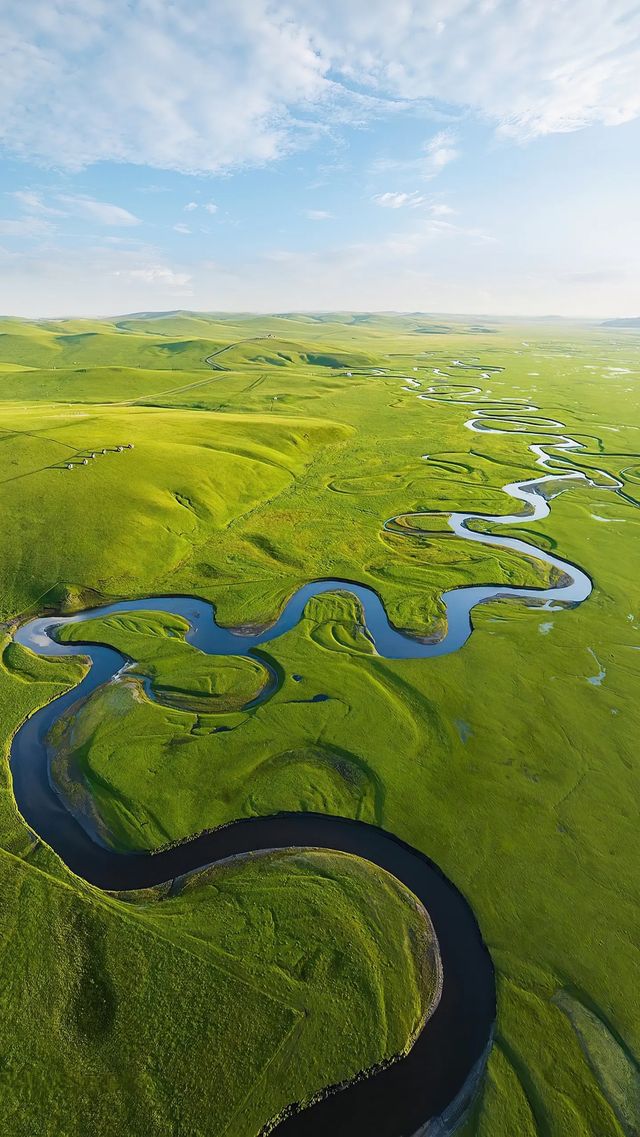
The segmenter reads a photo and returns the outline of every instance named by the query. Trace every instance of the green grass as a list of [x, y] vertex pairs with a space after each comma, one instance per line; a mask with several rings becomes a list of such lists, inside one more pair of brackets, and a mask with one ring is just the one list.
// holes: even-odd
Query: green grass
[[[142, 594], [163, 589], [167, 580], [173, 590], [186, 591], [196, 578], [232, 573], [232, 567], [212, 565], [208, 550], [222, 531], [250, 518], [259, 503], [278, 498], [319, 452], [351, 435], [348, 426], [303, 417], [280, 419], [276, 430], [265, 414], [212, 416], [185, 410], [177, 425], [174, 412], [148, 408], [80, 410], [6, 404], [2, 410], [2, 440], [6, 531], [13, 535], [0, 554], [3, 616], [32, 608], [49, 590], [78, 585], [105, 594]], [[76, 464], [93, 451], [99, 455], [86, 466]], [[130, 441], [136, 448], [118, 453], [113, 449]], [[98, 497], [101, 509], [92, 508]]]
[[[108, 620], [109, 642], [137, 662], [126, 674], [134, 676], [143, 675], [150, 679], [153, 695], [160, 702], [188, 710], [215, 713], [238, 710], [261, 693], [269, 678], [266, 668], [259, 660], [245, 656], [214, 658], [187, 644], [184, 638], [189, 626], [185, 619], [170, 613], [137, 613], [112, 616]], [[102, 643], [102, 620], [90, 620], [70, 633], [71, 626], [61, 629], [60, 639], [65, 643], [69, 638], [91, 640], [95, 637]]]
[[[191, 876], [169, 896], [165, 887], [125, 896], [107, 895], [80, 882], [22, 824], [13, 803], [6, 763], [0, 781], [0, 915], [3, 931], [0, 953], [0, 1123], [10, 1137], [83, 1137], [87, 1132], [150, 1133], [158, 1137], [216, 1132], [251, 1137], [294, 1100], [304, 1102], [327, 1086], [405, 1051], [431, 1009], [438, 986], [438, 955], [429, 921], [411, 894], [388, 874], [354, 857], [314, 850], [248, 856]], [[0, 714], [8, 734], [30, 712], [82, 677], [82, 661], [39, 659], [4, 638], [0, 666]]]
[[22, 860], [0, 856], [3, 920], [1, 1020], [2, 1088], [0, 1111], [3, 1132], [18, 1137], [46, 1134], [82, 1137], [88, 1132], [178, 1134], [228, 1133], [249, 1137], [293, 1100], [304, 1101], [328, 1084], [355, 1074], [374, 1059], [390, 1058], [406, 1049], [428, 1012], [437, 984], [437, 964], [429, 928], [408, 892], [390, 877], [353, 857], [313, 850], [239, 859], [195, 876], [173, 897], [146, 895], [128, 903], [51, 877]]
[[[105, 835], [118, 846], [149, 848], [240, 816], [306, 808], [364, 818], [382, 825], [431, 856], [469, 898], [496, 963], [499, 986], [497, 1034], [485, 1086], [463, 1137], [626, 1137], [636, 1131], [640, 1015], [635, 981], [640, 872], [637, 849], [639, 591], [634, 561], [640, 523], [639, 335], [614, 329], [496, 325], [486, 332], [418, 317], [227, 317], [179, 313], [92, 324], [42, 325], [7, 320], [0, 358], [35, 371], [11, 372], [0, 381], [0, 446], [5, 507], [0, 576], [5, 617], [51, 605], [74, 608], [104, 597], [186, 592], [211, 599], [225, 624], [272, 621], [296, 587], [315, 576], [341, 576], [378, 589], [394, 624], [425, 635], [441, 627], [440, 594], [457, 583], [545, 584], [547, 569], [510, 551], [462, 542], [445, 531], [440, 513], [456, 509], [511, 514], [515, 507], [499, 487], [541, 473], [527, 447], [546, 436], [473, 434], [463, 426], [471, 409], [402, 392], [403, 374], [436, 383], [435, 367], [495, 398], [531, 399], [589, 447], [570, 461], [623, 478], [625, 497], [577, 483], [554, 500], [549, 518], [507, 530], [584, 567], [594, 579], [594, 593], [579, 609], [548, 613], [498, 601], [474, 612], [475, 634], [460, 653], [436, 660], [389, 662], [374, 655], [352, 600], [331, 595], [310, 603], [299, 626], [265, 648], [286, 676], [278, 695], [249, 713], [234, 710], [261, 677], [252, 664], [214, 660], [183, 644], [180, 622], [145, 616], [96, 621], [94, 632], [136, 658], [163, 701], [148, 702], [131, 682], [97, 692], [67, 727], [55, 771], [78, 806], [97, 809]], [[25, 931], [5, 952], [6, 1012], [23, 1005], [21, 976], [51, 974], [51, 958], [37, 928], [48, 927], [53, 895], [109, 913], [104, 973], [133, 1008], [117, 1037], [122, 1064], [93, 1040], [66, 1054], [52, 1003], [37, 1004], [38, 1021], [54, 1024], [35, 1055], [35, 1022], [23, 1016], [22, 1047], [61, 1097], [81, 1098], [103, 1069], [123, 1087], [148, 1045], [134, 1033], [147, 999], [149, 1031], [165, 1036], [177, 969], [155, 962], [153, 999], [127, 953], [137, 951], [129, 927], [148, 920], [203, 953], [199, 923], [205, 910], [210, 944], [247, 962], [246, 928], [270, 926], [260, 899], [265, 864], [242, 865], [228, 886], [243, 915], [221, 926], [203, 883], [172, 901], [133, 901], [123, 908], [72, 881], [49, 851], [34, 843], [15, 813], [5, 773], [2, 840], [12, 881], [37, 875], [40, 900], [2, 893], [8, 920]], [[239, 1006], [236, 1037], [249, 1038], [251, 1007], [264, 1027], [241, 1060], [259, 1065], [266, 1051], [283, 1055], [264, 1082], [241, 1065], [224, 1101], [247, 1117], [226, 1130], [251, 1137], [294, 1090], [282, 1006], [266, 999], [283, 991], [270, 942], [265, 948], [262, 994], [245, 998], [207, 973], [212, 1005]], [[121, 1100], [145, 1102], [144, 1132], [225, 1133], [211, 1068], [195, 1067], [205, 1089], [176, 1092], [171, 1057], [203, 1031], [197, 972], [182, 969], [178, 996], [194, 1008], [194, 1026], [178, 1018], [174, 1044]], [[6, 740], [24, 715], [79, 673], [79, 661], [46, 663], [9, 648], [3, 656], [0, 714]], [[331, 871], [348, 904], [329, 896], [309, 947], [314, 903], [294, 882], [288, 913], [292, 957], [311, 960], [350, 936], [348, 871], [342, 863]], [[366, 1038], [349, 1042], [328, 1016], [346, 1005], [318, 986], [311, 1027], [328, 1040], [316, 1067], [301, 1066], [302, 1093], [335, 1079], [330, 1049], [367, 1064], [382, 1055], [381, 1019], [367, 1019]], [[415, 1020], [415, 986], [397, 958], [384, 986], [396, 1048], [403, 1049]], [[61, 1132], [43, 1081], [34, 1073], [30, 1132]], [[136, 448], [67, 472], [66, 456], [128, 441]], [[220, 356], [227, 371], [207, 373], [198, 352], [268, 334]], [[385, 519], [425, 509], [418, 535], [383, 530]], [[449, 365], [455, 358], [506, 368], [488, 378]], [[168, 1101], [177, 1097], [185, 1110], [208, 1102], [208, 1118], [170, 1116]], [[111, 1132], [143, 1132], [135, 1111], [126, 1121], [113, 1105]], [[354, 984], [372, 1013], [375, 963]], [[273, 863], [268, 880], [290, 880], [290, 865]], [[61, 932], [74, 924], [68, 910], [55, 909]], [[396, 950], [380, 927], [376, 951]], [[334, 913], [330, 934], [316, 931]]]

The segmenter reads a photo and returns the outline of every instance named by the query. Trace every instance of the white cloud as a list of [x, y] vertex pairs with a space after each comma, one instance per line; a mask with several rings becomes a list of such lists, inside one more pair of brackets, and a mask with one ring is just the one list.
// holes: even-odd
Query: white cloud
[[153, 265], [148, 267], [123, 270], [114, 270], [113, 276], [126, 277], [133, 281], [140, 281], [148, 284], [166, 286], [179, 290], [187, 289], [193, 279], [189, 273], [177, 272], [164, 265]]
[[459, 156], [459, 152], [455, 146], [455, 136], [449, 129], [439, 132], [425, 144], [424, 150], [426, 157], [426, 174], [436, 175], [447, 165]]
[[313, 209], [304, 210], [304, 214], [309, 220], [316, 221], [323, 221], [331, 219], [335, 216], [328, 211]]
[[3, 249], [0, 237], [0, 312], [29, 312], [47, 316], [92, 312], [99, 315], [146, 310], [152, 308], [165, 309], [194, 303], [191, 267], [173, 264], [152, 246], [129, 247], [119, 239], [115, 246], [110, 235], [96, 243], [84, 243], [78, 249], [66, 244], [58, 249], [52, 241], [23, 244], [18, 255]]
[[435, 238], [454, 237], [466, 239], [475, 245], [484, 245], [496, 243], [496, 239], [493, 235], [478, 227], [462, 226], [434, 218], [425, 222], [422, 231], [423, 240], [431, 240]]
[[368, 259], [393, 258], [399, 260], [418, 257], [432, 250], [432, 246], [436, 243], [456, 241], [464, 247], [476, 247], [494, 243], [495, 238], [480, 228], [460, 226], [437, 218], [429, 218], [420, 220], [407, 230], [391, 234], [373, 245], [363, 243], [353, 246], [360, 256]]
[[15, 200], [25, 215], [21, 222], [16, 222], [37, 231], [44, 231], [52, 226], [45, 226], [44, 218], [73, 216], [109, 227], [130, 227], [140, 223], [139, 219], [128, 210], [115, 204], [96, 200], [86, 195], [70, 194], [56, 194], [54, 199], [64, 205], [64, 209], [57, 208], [45, 202], [41, 193], [28, 189], [10, 192], [9, 196]]
[[416, 191], [410, 192], [387, 192], [374, 195], [372, 200], [377, 204], [385, 208], [398, 209], [404, 207], [415, 208], [425, 203], [425, 197]]
[[87, 220], [106, 226], [132, 226], [140, 223], [140, 219], [124, 208], [110, 203], [99, 201], [85, 195], [72, 195], [58, 194], [57, 199], [67, 206], [69, 211]]
[[[601, 249], [585, 242], [569, 257], [565, 245], [549, 245], [540, 239], [541, 228], [517, 225], [519, 239], [516, 250], [508, 239], [488, 245], [489, 233], [409, 210], [391, 213], [397, 229], [388, 239], [346, 243], [324, 242], [318, 251], [277, 249], [267, 258], [240, 248], [218, 262], [205, 258], [187, 264], [174, 262], [152, 247], [126, 247], [127, 237], [103, 238], [97, 247], [22, 247], [19, 256], [0, 247], [0, 311], [20, 315], [97, 315], [187, 307], [203, 311], [223, 310], [248, 311], [327, 310], [457, 312], [543, 315], [551, 311], [572, 315], [634, 315], [633, 299], [637, 294], [637, 266], [640, 261], [640, 232], [629, 232], [628, 216], [608, 228]], [[596, 274], [605, 272], [607, 277], [599, 284]]]
[[8, 0], [1, 9], [0, 34], [6, 54], [3, 76], [3, 111], [0, 117], [0, 140], [20, 155], [74, 169], [95, 161], [116, 160], [185, 171], [221, 171], [245, 162], [261, 164], [290, 149], [298, 135], [308, 135], [309, 125], [298, 126], [292, 112], [329, 98], [333, 85], [324, 78], [329, 66], [312, 48], [309, 32], [282, 7], [273, 9], [268, 0], [221, 0], [193, 5], [168, 4], [163, 0], [57, 0], [54, 19], [48, 6], [39, 3], [26, 12], [20, 0]]
[[[437, 104], [464, 108], [494, 124], [501, 133], [521, 139], [596, 123], [614, 125], [640, 115], [640, 9], [634, 0], [485, 0], [481, 4], [466, 0], [349, 0], [207, 0], [191, 5], [152, 0], [58, 0], [54, 6], [5, 0], [0, 19], [0, 37], [4, 47], [0, 140], [9, 151], [40, 162], [73, 169], [98, 161], [130, 162], [189, 172], [220, 172], [244, 163], [263, 164], [286, 153], [321, 131], [343, 121], [365, 121], [386, 106]], [[454, 149], [445, 137], [424, 157], [434, 173], [452, 160]]]
[[372, 199], [376, 204], [385, 208], [397, 210], [403, 208], [421, 208], [427, 212], [434, 218], [442, 218], [455, 215], [455, 210], [446, 203], [434, 200], [416, 191], [409, 192], [387, 192], [374, 195]]
[[187, 235], [191, 233], [191, 229], [187, 225], [183, 223], [178, 223], [173, 226], [174, 231], [184, 235]]
[[28, 213], [49, 216], [67, 216], [64, 211], [47, 205], [43, 202], [41, 194], [31, 190], [12, 191], [9, 196], [13, 197], [21, 208]]
[[[218, 213], [218, 207], [216, 203], [210, 201], [202, 204], [202, 209], [206, 212], [212, 215]], [[189, 212], [194, 212], [200, 208], [200, 204], [194, 201], [189, 201], [184, 207], [184, 211]]]
[[636, 80], [640, 66], [640, 9], [635, 0], [565, 0], [560, 4], [553, 0], [431, 0], [426, 4], [417, 0], [351, 0], [347, 6], [340, 0], [304, 0], [303, 9], [315, 26], [315, 41], [331, 52], [333, 70], [362, 83], [364, 74], [371, 88], [411, 101], [430, 100], [471, 109], [517, 138], [577, 129], [592, 122], [614, 125], [640, 115], [640, 86]]
[[[441, 173], [448, 164], [461, 156], [457, 144], [457, 136], [450, 128], [439, 132], [424, 142], [417, 155], [406, 159], [384, 157], [376, 159], [371, 166], [370, 172], [375, 176], [388, 175], [416, 178], [425, 181], [430, 181]], [[403, 200], [400, 204], [406, 204]]]
[[413, 218], [411, 226], [406, 229], [372, 241], [353, 242], [345, 246], [328, 246], [318, 252], [273, 249], [264, 254], [264, 259], [281, 266], [287, 267], [292, 281], [307, 261], [310, 268], [314, 264], [348, 264], [364, 271], [381, 272], [383, 277], [392, 280], [396, 268], [415, 260], [421, 265], [427, 257], [441, 256], [437, 249], [444, 244], [464, 250], [483, 248], [496, 242], [492, 235], [477, 227], [466, 227], [435, 218]]
[[33, 238], [46, 236], [53, 230], [48, 222], [40, 218], [32, 216], [27, 216], [16, 219], [0, 219], [0, 236], [4, 236], [22, 238]]

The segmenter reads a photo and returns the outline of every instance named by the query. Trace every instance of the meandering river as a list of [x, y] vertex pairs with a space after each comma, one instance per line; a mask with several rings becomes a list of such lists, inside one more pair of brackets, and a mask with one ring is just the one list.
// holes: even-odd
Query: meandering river
[[[130, 661], [104, 644], [60, 644], [55, 637], [58, 628], [119, 612], [149, 611], [174, 613], [188, 620], [187, 640], [202, 651], [218, 655], [246, 655], [298, 625], [309, 599], [338, 590], [346, 590], [360, 601], [365, 625], [379, 655], [390, 659], [428, 658], [459, 650], [472, 633], [472, 610], [481, 602], [505, 596], [544, 608], [577, 604], [587, 599], [593, 584], [584, 570], [519, 538], [477, 532], [472, 527], [477, 521], [510, 526], [546, 517], [554, 495], [581, 479], [597, 485], [580, 469], [563, 470], [503, 486], [504, 493], [524, 508], [507, 516], [458, 512], [446, 514], [451, 531], [462, 539], [510, 549], [541, 561], [556, 570], [556, 583], [547, 588], [486, 584], [455, 588], [443, 593], [447, 629], [442, 637], [429, 643], [394, 628], [377, 593], [358, 582], [338, 579], [313, 580], [296, 590], [272, 626], [254, 632], [218, 626], [213, 605], [192, 597], [150, 597], [118, 602], [64, 617], [42, 616], [17, 628], [14, 640], [42, 656], [84, 655], [92, 661], [89, 671], [75, 688], [34, 713], [18, 730], [10, 747], [14, 793], [20, 812], [34, 833], [54, 849], [74, 873], [100, 888], [114, 890], [138, 889], [169, 880], [240, 853], [287, 847], [320, 847], [358, 854], [392, 873], [413, 891], [429, 911], [439, 943], [444, 977], [440, 1003], [407, 1058], [344, 1087], [308, 1109], [279, 1123], [277, 1133], [302, 1137], [331, 1133], [333, 1137], [404, 1137], [429, 1131], [429, 1122], [444, 1115], [448, 1126], [467, 1102], [486, 1059], [495, 1017], [495, 984], [492, 964], [472, 911], [459, 891], [426, 856], [379, 828], [343, 818], [312, 814], [288, 814], [238, 821], [154, 854], [124, 854], [107, 847], [71, 812], [51, 782], [46, 743], [48, 732], [61, 715], [124, 669]], [[473, 430], [502, 430], [535, 433], [537, 406], [512, 402], [488, 412], [476, 409], [466, 425]], [[417, 399], [445, 399], [466, 405], [481, 389], [439, 383], [422, 390]], [[412, 538], [411, 522], [424, 515], [413, 513], [389, 519], [384, 525], [396, 534]], [[567, 454], [581, 445], [563, 434], [553, 443]], [[540, 443], [529, 447], [548, 471], [552, 460]], [[273, 673], [260, 701], [270, 698], [279, 686]], [[614, 489], [620, 487], [603, 471], [595, 471]], [[542, 420], [547, 428], [564, 429], [556, 420]]]

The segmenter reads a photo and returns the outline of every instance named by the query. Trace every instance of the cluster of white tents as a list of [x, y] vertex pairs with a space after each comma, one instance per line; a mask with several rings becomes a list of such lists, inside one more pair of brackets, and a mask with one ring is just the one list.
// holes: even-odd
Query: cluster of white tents
[[[83, 458], [79, 458], [77, 461], [67, 463], [67, 469], [71, 470], [77, 465], [88, 465], [89, 461], [96, 458], [101, 454], [104, 455], [109, 452], [109, 448], [105, 447], [98, 451], [92, 452]], [[134, 449], [134, 443], [127, 443], [113, 448], [113, 452], [119, 453], [125, 450], [130, 450]]]

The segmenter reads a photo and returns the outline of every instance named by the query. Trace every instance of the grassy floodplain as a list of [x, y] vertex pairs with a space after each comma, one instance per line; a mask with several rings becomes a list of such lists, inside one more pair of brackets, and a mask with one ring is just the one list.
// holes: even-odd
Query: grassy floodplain
[[[91, 635], [133, 657], [157, 697], [149, 701], [135, 676], [99, 691], [56, 731], [54, 775], [77, 809], [94, 810], [104, 837], [119, 848], [149, 849], [242, 816], [311, 809], [377, 822], [432, 857], [470, 900], [497, 966], [498, 1022], [487, 1078], [464, 1137], [626, 1137], [640, 1130], [637, 904], [639, 597], [635, 559], [640, 523], [640, 337], [634, 329], [445, 322], [419, 317], [220, 317], [180, 313], [113, 321], [1, 322], [0, 415], [4, 531], [0, 560], [2, 618], [86, 606], [105, 599], [175, 593], [211, 599], [222, 623], [253, 626], [272, 622], [298, 586], [320, 576], [357, 580], [379, 591], [392, 623], [424, 637], [442, 630], [441, 592], [462, 583], [547, 584], [548, 568], [513, 551], [462, 541], [449, 532], [441, 514], [456, 509], [508, 515], [517, 509], [500, 487], [542, 473], [529, 444], [543, 444], [561, 472], [568, 464], [592, 473], [599, 487], [577, 482], [554, 499], [549, 517], [508, 531], [584, 567], [595, 583], [590, 599], [574, 611], [538, 611], [497, 601], [474, 611], [475, 634], [459, 653], [437, 659], [388, 661], [375, 654], [352, 597], [335, 594], [311, 601], [299, 626], [267, 645], [266, 654], [284, 680], [276, 695], [251, 711], [238, 710], [265, 682], [259, 661], [214, 659], [185, 644], [180, 619], [140, 614], [94, 620]], [[107, 897], [77, 882], [19, 821], [5, 765], [2, 816], [3, 913], [10, 931], [3, 950], [3, 1122], [8, 1133], [59, 1134], [70, 1096], [78, 1103], [76, 1131], [253, 1135], [285, 1105], [407, 1047], [429, 1002], [429, 929], [403, 890], [358, 861], [322, 853], [250, 859], [196, 878], [176, 896]], [[0, 675], [4, 751], [18, 723], [82, 673], [78, 660], [47, 663], [11, 644], [7, 633]], [[416, 397], [439, 383], [477, 384], [483, 400], [517, 399], [537, 405], [525, 437], [505, 418], [502, 433], [474, 433], [465, 426], [479, 397]], [[387, 518], [419, 510], [428, 514], [413, 537], [383, 529]], [[543, 418], [559, 420], [586, 450], [563, 454]], [[410, 932], [421, 938], [423, 954], [408, 951]], [[87, 638], [87, 625], [64, 634]]]

